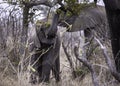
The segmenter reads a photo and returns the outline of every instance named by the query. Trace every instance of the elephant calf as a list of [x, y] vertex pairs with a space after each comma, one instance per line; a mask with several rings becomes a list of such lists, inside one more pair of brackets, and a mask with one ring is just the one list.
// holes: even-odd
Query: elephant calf
[[58, 33], [57, 32], [57, 25], [59, 17], [59, 14], [56, 13], [53, 18], [51, 26], [45, 25], [46, 24], [41, 25], [37, 30], [36, 28], [36, 33], [35, 40], [37, 37], [37, 41], [34, 42], [34, 46], [33, 47], [35, 51], [35, 53], [32, 57], [32, 62], [31, 62], [33, 67], [36, 71], [39, 77], [39, 81], [42, 82], [40, 81], [48, 82], [50, 77], [50, 75], [51, 69], [55, 77], [56, 81], [59, 81], [60, 79], [59, 72], [60, 74], [60, 61], [59, 57], [60, 47], [60, 37]]
[[[46, 33], [48, 28], [47, 28], [43, 26], [39, 28], [36, 30], [37, 36], [36, 34], [37, 38], [37, 41], [35, 40], [36, 38], [35, 38], [33, 49], [34, 47], [35, 54], [33, 55], [31, 60], [32, 60], [31, 64], [36, 71], [35, 70], [35, 75], [36, 77], [36, 73], [39, 77], [39, 81], [48, 82], [50, 77], [50, 75], [51, 69], [53, 73], [57, 82], [60, 80], [60, 75], [59, 77], [60, 69], [60, 60], [59, 56], [60, 48], [60, 39], [59, 34], [56, 34], [55, 37], [50, 38], [45, 36], [45, 32]], [[33, 79], [32, 78], [32, 82], [34, 83], [37, 81]]]

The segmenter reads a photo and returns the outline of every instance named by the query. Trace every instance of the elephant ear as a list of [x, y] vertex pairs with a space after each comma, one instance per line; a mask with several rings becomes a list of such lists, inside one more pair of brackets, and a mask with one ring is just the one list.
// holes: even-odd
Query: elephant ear
[[48, 39], [46, 35], [46, 31], [47, 31], [49, 27], [47, 26], [46, 28], [46, 25], [42, 24], [44, 25], [42, 25], [38, 28], [36, 30], [36, 37], [37, 41], [36, 39], [37, 45], [39, 45], [39, 48], [41, 43], [44, 44], [48, 44], [49, 45], [54, 44], [55, 40], [56, 42], [56, 37], [54, 38]]
[[33, 41], [34, 40], [35, 47], [36, 47], [40, 48], [41, 46], [38, 34], [39, 34], [40, 30], [40, 25], [39, 27], [37, 26], [35, 30], [35, 33]]

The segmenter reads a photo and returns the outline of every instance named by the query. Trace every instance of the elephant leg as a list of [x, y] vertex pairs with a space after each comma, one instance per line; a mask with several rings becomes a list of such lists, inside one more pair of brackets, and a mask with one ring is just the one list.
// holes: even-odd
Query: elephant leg
[[60, 75], [59, 77], [60, 69], [60, 60], [59, 55], [56, 59], [54, 64], [52, 70], [54, 74], [55, 78], [57, 82], [60, 81]]
[[85, 40], [86, 43], [90, 41], [89, 39], [90, 39], [92, 35], [91, 30], [92, 29], [88, 28], [84, 30]]
[[83, 50], [84, 50], [84, 54], [83, 52], [84, 56], [88, 58], [89, 57], [89, 53], [92, 49], [91, 48], [93, 47], [91, 47], [93, 36], [92, 29], [90, 28], [88, 28], [84, 30], [85, 42], [85, 44], [87, 44], [87, 46], [85, 46]]
[[43, 62], [42, 58], [40, 58], [39, 63], [39, 65], [37, 69], [38, 74], [39, 78], [42, 77], [42, 60]]
[[42, 62], [42, 58], [40, 57], [39, 57], [41, 53], [37, 53], [39, 52], [39, 50], [34, 51], [36, 52], [36, 54], [34, 54], [31, 60], [31, 64], [36, 71], [33, 71], [33, 73], [31, 77], [32, 81], [32, 83], [36, 83], [37, 81], [37, 76], [41, 77], [42, 73], [41, 70], [42, 72], [42, 64], [41, 66]]
[[50, 74], [51, 68], [52, 70], [52, 65], [49, 60], [49, 58], [48, 60], [46, 56], [43, 57], [42, 68], [42, 74], [40, 80], [41, 81], [45, 82], [49, 82]]

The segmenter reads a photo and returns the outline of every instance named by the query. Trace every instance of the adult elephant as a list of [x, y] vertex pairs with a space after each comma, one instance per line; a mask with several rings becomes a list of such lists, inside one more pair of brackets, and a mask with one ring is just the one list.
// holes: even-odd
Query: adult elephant
[[[86, 38], [91, 38], [89, 37], [93, 36], [94, 32], [93, 34], [93, 30], [99, 34], [100, 38], [101, 40], [101, 38], [103, 39], [107, 37], [108, 37], [109, 32], [108, 29], [108, 25], [106, 15], [105, 8], [102, 6], [96, 5], [98, 6], [94, 6], [86, 8], [81, 11], [80, 15], [74, 15], [66, 18], [65, 22], [60, 23], [59, 25], [65, 27], [69, 27], [69, 25], [72, 25], [72, 27], [66, 31], [71, 32], [72, 32], [84, 30], [84, 33]], [[67, 24], [65, 23], [66, 21], [67, 23]]]
[[[50, 74], [51, 70], [52, 70], [55, 77], [56, 81], [59, 81], [60, 79], [59, 72], [60, 74], [60, 60], [59, 56], [60, 46], [60, 38], [58, 33], [57, 32], [57, 26], [59, 17], [59, 13], [56, 13], [53, 18], [51, 26], [50, 26], [43, 24], [36, 29], [36, 36], [33, 37], [34, 42], [31, 49], [35, 51], [35, 54], [32, 55], [31, 64], [32, 67], [36, 70], [34, 74], [33, 72], [33, 76], [35, 74], [36, 76], [36, 73], [39, 77], [39, 82], [43, 81], [44, 82], [49, 82]], [[32, 77], [32, 82], [35, 83], [36, 81], [32, 75], [31, 79]]]

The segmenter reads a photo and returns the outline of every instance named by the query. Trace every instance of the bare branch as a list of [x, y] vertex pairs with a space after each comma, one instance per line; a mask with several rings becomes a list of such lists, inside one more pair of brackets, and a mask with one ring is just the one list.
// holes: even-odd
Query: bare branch
[[96, 38], [94, 39], [97, 41], [101, 48], [106, 62], [112, 75], [114, 76], [114, 78], [120, 82], [120, 73], [117, 72], [115, 65], [114, 61], [113, 63], [109, 56], [107, 52], [107, 50], [105, 46]]
[[69, 62], [71, 68], [73, 73], [73, 76], [76, 77], [76, 75], [72, 61], [71, 56], [70, 54], [69, 56], [69, 52], [68, 54], [67, 49], [63, 43], [62, 45], [63, 49]]
[[87, 67], [89, 68], [87, 69], [89, 69], [91, 73], [92, 79], [94, 86], [99, 86], [99, 84], [97, 76], [94, 68], [92, 64], [85, 58], [80, 58], [79, 55], [78, 48], [76, 47], [75, 46], [74, 51], [75, 57]]

